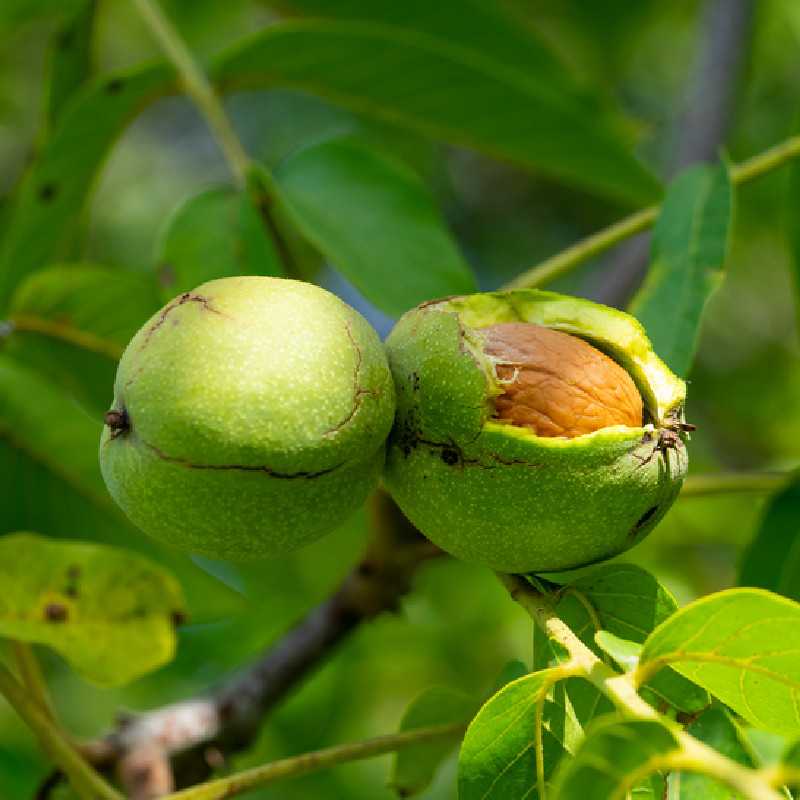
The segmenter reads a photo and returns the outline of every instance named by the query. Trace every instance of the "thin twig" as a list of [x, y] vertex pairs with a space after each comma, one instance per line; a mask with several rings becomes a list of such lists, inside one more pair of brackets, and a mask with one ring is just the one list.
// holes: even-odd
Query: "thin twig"
[[55, 715], [48, 688], [43, 675], [40, 664], [32, 647], [29, 643], [14, 640], [12, 646], [19, 675], [22, 683], [33, 699], [51, 720], [55, 721]]
[[0, 663], [0, 692], [39, 739], [43, 747], [56, 764], [63, 770], [81, 800], [123, 800], [122, 796], [97, 773], [92, 768], [63, 736], [52, 721], [5, 666]]
[[347, 762], [366, 759], [403, 749], [420, 743], [448, 738], [455, 738], [463, 734], [467, 726], [465, 722], [416, 729], [353, 743], [331, 747], [280, 760], [170, 795], [164, 800], [221, 800], [239, 795], [246, 791], [281, 780], [307, 774]]
[[[652, 227], [660, 210], [660, 206], [651, 206], [637, 212], [573, 245], [513, 279], [503, 288], [532, 288], [544, 285], [568, 273], [590, 259], [635, 234]], [[795, 136], [732, 168], [730, 177], [735, 185], [743, 184], [762, 176], [800, 157], [800, 136]]]
[[241, 189], [245, 187], [247, 173], [250, 161], [219, 99], [215, 93], [207, 77], [197, 63], [181, 37], [155, 0], [132, 0], [166, 55], [175, 67], [187, 93], [205, 118], [225, 157]]

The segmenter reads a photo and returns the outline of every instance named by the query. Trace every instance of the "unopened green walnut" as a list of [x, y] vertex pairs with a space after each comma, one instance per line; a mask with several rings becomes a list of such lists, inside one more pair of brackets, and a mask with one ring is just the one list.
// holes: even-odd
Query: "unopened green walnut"
[[640, 542], [665, 514], [678, 493], [688, 465], [683, 419], [686, 386], [656, 355], [641, 325], [628, 314], [587, 301], [538, 290], [518, 290], [450, 298], [422, 305], [403, 316], [386, 342], [397, 393], [397, 418], [389, 440], [385, 482], [408, 518], [437, 545], [461, 558], [507, 572], [557, 572], [609, 558]]
[[307, 283], [266, 277], [248, 276], [211, 281], [172, 300], [140, 329], [122, 356], [100, 446], [100, 465], [110, 492], [135, 524], [152, 536], [189, 551], [234, 559], [282, 554], [318, 538], [344, 521], [364, 500], [377, 483], [384, 462], [385, 442], [394, 414], [394, 389], [382, 345], [367, 321], [333, 294]]

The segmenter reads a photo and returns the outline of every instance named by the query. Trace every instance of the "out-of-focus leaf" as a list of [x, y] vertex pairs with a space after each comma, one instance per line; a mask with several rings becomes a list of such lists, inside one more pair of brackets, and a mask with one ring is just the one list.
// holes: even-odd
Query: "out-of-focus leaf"
[[208, 190], [192, 197], [179, 206], [167, 224], [158, 247], [157, 263], [163, 299], [167, 300], [208, 280], [243, 274], [283, 275], [283, 270], [279, 257], [250, 194], [223, 187]]
[[[563, 716], [562, 709], [546, 697], [553, 687], [561, 678], [558, 668], [532, 673], [507, 685], [486, 702], [469, 726], [460, 751], [458, 783], [460, 800], [504, 800], [508, 798], [537, 797], [537, 727], [541, 731], [542, 743], [541, 753], [545, 783], [549, 782], [556, 765], [565, 752], [564, 733], [560, 726]], [[543, 712], [537, 721], [537, 707]]]
[[795, 742], [786, 749], [781, 758], [781, 762], [785, 775], [783, 779], [787, 785], [796, 790], [800, 787], [800, 742]]
[[[673, 734], [659, 723], [639, 720], [622, 721], [613, 717], [598, 720], [589, 731], [585, 740], [571, 759], [565, 760], [556, 778], [554, 795], [561, 800], [606, 800], [613, 797], [625, 797], [627, 792], [633, 792], [636, 797], [649, 796], [656, 800], [660, 796], [655, 794], [653, 782], [643, 780], [642, 773], [646, 768], [651, 775], [669, 767], [669, 758], [679, 749]], [[636, 791], [640, 785], [644, 792]]]
[[36, 372], [21, 365], [4, 355], [0, 355], [0, 472], [3, 492], [0, 504], [0, 534], [18, 530], [34, 530], [48, 536], [73, 539], [77, 537], [116, 545], [142, 553], [161, 564], [179, 579], [188, 598], [192, 619], [198, 621], [221, 618], [241, 610], [241, 600], [236, 594], [193, 564], [188, 556], [160, 545], [132, 527], [116, 507], [105, 489], [97, 462], [97, 451], [102, 425], [92, 420], [63, 391]]
[[633, 155], [604, 116], [590, 112], [594, 107], [577, 101], [546, 77], [520, 76], [520, 72], [474, 51], [426, 33], [376, 23], [316, 21], [277, 23], [225, 54], [212, 65], [212, 76], [224, 90], [239, 86], [272, 85], [301, 89], [321, 96], [334, 103], [447, 142], [468, 146], [626, 202], [637, 203], [653, 199], [659, 192], [658, 183]]
[[759, 589], [739, 588], [715, 593], [689, 604], [660, 625], [646, 640], [640, 659], [639, 669], [652, 670], [667, 664], [717, 697], [755, 726], [789, 736], [800, 735], [800, 660], [796, 657], [800, 649], [800, 604], [776, 594]]
[[136, 331], [157, 309], [159, 304], [155, 284], [150, 275], [133, 273], [86, 264], [64, 264], [37, 271], [21, 283], [11, 298], [7, 320], [9, 324], [5, 345], [7, 353], [22, 363], [37, 368], [66, 389], [98, 417], [110, 406], [117, 362], [126, 344]]
[[633, 642], [629, 640], [621, 638], [605, 630], [600, 630], [595, 635], [595, 642], [601, 650], [612, 657], [620, 667], [627, 671], [634, 669], [638, 663], [639, 655], [641, 651], [641, 644]]
[[18, 640], [49, 645], [63, 656], [87, 679], [100, 685], [122, 685], [168, 662], [175, 655], [175, 623], [186, 615], [181, 587], [169, 573], [139, 555], [103, 545], [49, 540], [31, 533], [17, 533], [0, 538], [0, 635]]
[[796, 476], [790, 484], [771, 499], [754, 538], [743, 555], [737, 584], [758, 587], [773, 591], [796, 600], [800, 600], [800, 476]]
[[669, 187], [654, 231], [651, 264], [643, 286], [632, 302], [630, 310], [644, 325], [656, 351], [678, 375], [685, 377], [689, 372], [696, 349], [703, 312], [708, 299], [719, 286], [723, 276], [722, 270], [727, 257], [733, 214], [733, 191], [727, 164], [712, 167], [705, 165], [692, 168], [680, 174]]
[[275, 175], [285, 207], [296, 225], [373, 304], [391, 314], [398, 315], [425, 300], [447, 295], [468, 293], [476, 289], [475, 281], [422, 182], [408, 169], [382, 155], [365, 144], [348, 139], [332, 139], [299, 152], [280, 165]]
[[[726, 709], [715, 705], [703, 712], [685, 728], [688, 733], [707, 744], [730, 759], [750, 768], [756, 768], [757, 765], [740, 729]], [[681, 773], [670, 777], [671, 786], [677, 785], [674, 795], [676, 800], [730, 800], [739, 796], [732, 794], [730, 788], [704, 775], [696, 773]]]
[[545, 81], [576, 98], [581, 93], [568, 72], [551, 51], [537, 36], [532, 28], [509, 14], [502, 3], [484, 3], [477, 0], [439, 0], [435, 4], [425, 0], [406, 0], [402, 5], [392, 0], [264, 0], [265, 4], [275, 6], [283, 10], [309, 16], [355, 22], [373, 22], [430, 35], [472, 51], [518, 72], [518, 77], [534, 84]]
[[[641, 645], [654, 629], [678, 610], [677, 602], [670, 592], [651, 574], [637, 566], [625, 564], [609, 564], [600, 567], [563, 588], [556, 612], [599, 657], [604, 656], [594, 638], [597, 631], [603, 630], [621, 639]], [[642, 689], [643, 696], [656, 705], [666, 704], [686, 713], [694, 713], [705, 707], [709, 701], [705, 691], [672, 670], [664, 670], [652, 678]], [[540, 634], [535, 640], [534, 652], [536, 668], [560, 661], [547, 640]], [[596, 705], [592, 705], [587, 697], [584, 703], [598, 715], [608, 703], [598, 697], [598, 691], [582, 681], [579, 690], [596, 698]], [[581, 716], [582, 725], [586, 725], [590, 720]]]
[[519, 660], [514, 659], [506, 663], [497, 677], [494, 683], [493, 691], [495, 693], [509, 683], [527, 675], [530, 671], [525, 663]]
[[[796, 217], [798, 207], [800, 207], [800, 166], [795, 159], [787, 167], [787, 196], [784, 203], [785, 212], [784, 219], [784, 226], [791, 249], [791, 253], [793, 261], [792, 268], [792, 273], [794, 292], [796, 317], [798, 326], [800, 327], [800, 229], [797, 224]], [[795, 135], [800, 134], [800, 115], [795, 115], [793, 130]]]
[[52, 126], [59, 118], [63, 109], [77, 91], [88, 79], [91, 73], [91, 47], [96, 8], [96, 0], [87, 0], [84, 4], [62, 24], [56, 34], [50, 59], [49, 80], [47, 95], [46, 121], [48, 126]]
[[70, 102], [41, 152], [19, 186], [0, 250], [0, 314], [4, 311], [17, 284], [30, 273], [58, 259], [69, 243], [98, 169], [112, 144], [130, 118], [151, 99], [166, 92], [173, 84], [170, 70], [165, 65], [118, 74], [93, 81]]
[[0, 32], [7, 32], [12, 30], [16, 27], [38, 18], [48, 16], [63, 16], [76, 13], [87, 0], [4, 0], [0, 7]]
[[[404, 749], [395, 755], [389, 785], [400, 797], [411, 797], [423, 791], [431, 782], [440, 764], [457, 746], [454, 740], [424, 742]], [[446, 687], [432, 687], [424, 692], [409, 705], [400, 724], [400, 732], [422, 727], [469, 721], [477, 709], [477, 703], [466, 694]]]

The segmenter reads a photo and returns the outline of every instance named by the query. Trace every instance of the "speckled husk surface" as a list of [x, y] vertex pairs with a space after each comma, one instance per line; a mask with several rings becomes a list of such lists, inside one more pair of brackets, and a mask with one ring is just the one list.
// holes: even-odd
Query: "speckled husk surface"
[[[676, 435], [673, 447], [659, 447], [660, 433], [682, 420], [686, 385], [659, 360], [639, 322], [625, 313], [584, 300], [537, 290], [519, 290], [457, 297], [421, 305], [403, 316], [385, 343], [397, 391], [397, 418], [389, 440], [385, 483], [408, 518], [437, 545], [460, 558], [506, 572], [544, 572], [565, 570], [612, 557], [642, 540], [664, 515], [679, 492], [688, 464], [684, 442]], [[481, 328], [503, 322], [531, 322], [580, 337], [610, 356], [629, 372], [643, 398], [647, 416], [641, 427], [614, 426], [569, 439], [540, 437], [528, 429], [493, 420], [493, 399], [504, 391], [496, 377], [496, 362], [486, 355]]]
[[340, 524], [362, 503], [378, 481], [395, 407], [393, 384], [380, 339], [364, 318], [334, 295], [312, 284], [276, 278], [248, 276], [211, 281], [173, 299], [141, 328], [125, 349], [118, 370], [111, 414], [100, 443], [100, 467], [111, 494], [135, 524], [153, 537], [190, 551], [236, 560], [284, 553], [316, 539]]

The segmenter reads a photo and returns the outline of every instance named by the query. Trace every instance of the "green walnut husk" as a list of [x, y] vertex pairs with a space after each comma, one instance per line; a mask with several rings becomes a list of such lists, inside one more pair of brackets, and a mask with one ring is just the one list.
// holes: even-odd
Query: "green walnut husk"
[[193, 552], [236, 560], [285, 553], [316, 539], [340, 524], [361, 504], [378, 481], [385, 457], [385, 441], [394, 417], [394, 388], [381, 342], [367, 321], [333, 294], [305, 282], [250, 276], [211, 281], [174, 299], [144, 325], [124, 351], [116, 378], [114, 399], [100, 443], [100, 467], [111, 494], [135, 524], [155, 538]]
[[[656, 355], [641, 325], [627, 314], [588, 301], [537, 290], [519, 290], [449, 298], [422, 305], [404, 315], [385, 342], [397, 392], [397, 416], [388, 447], [385, 483], [404, 513], [434, 543], [458, 557], [506, 572], [542, 572], [566, 570], [612, 557], [641, 541], [665, 514], [679, 492], [689, 462], [678, 424], [682, 421], [686, 387]], [[642, 397], [646, 415], [641, 427], [617, 425], [572, 438], [539, 437], [531, 430], [493, 419], [493, 399], [504, 391], [496, 376], [496, 362], [484, 353], [482, 327], [509, 322], [530, 322], [582, 338], [617, 362], [630, 374]], [[665, 447], [665, 431], [672, 444]]]

